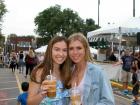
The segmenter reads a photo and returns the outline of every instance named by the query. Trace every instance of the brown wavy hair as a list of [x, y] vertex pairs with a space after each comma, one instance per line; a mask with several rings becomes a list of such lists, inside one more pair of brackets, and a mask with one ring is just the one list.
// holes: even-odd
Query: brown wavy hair
[[[68, 44], [67, 39], [63, 36], [56, 36], [52, 39], [51, 39], [48, 45], [47, 49], [45, 53], [43, 62], [34, 68], [34, 69], [31, 75], [31, 80], [37, 81], [36, 79], [37, 71], [41, 69], [43, 69], [41, 76], [41, 80], [40, 83], [45, 79], [46, 75], [49, 75], [50, 74], [50, 70], [52, 70], [53, 73], [53, 66], [52, 51], [53, 45], [58, 42], [64, 41], [68, 46]], [[68, 85], [68, 83], [70, 79], [70, 60], [68, 56], [67, 56], [66, 60], [63, 62], [64, 63], [60, 65], [60, 74], [61, 80], [64, 85], [65, 89], [66, 88], [70, 87]]]

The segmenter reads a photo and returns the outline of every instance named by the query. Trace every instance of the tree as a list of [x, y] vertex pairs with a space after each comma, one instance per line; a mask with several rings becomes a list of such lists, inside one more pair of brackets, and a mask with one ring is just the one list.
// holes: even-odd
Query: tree
[[3, 46], [5, 40], [5, 36], [0, 34], [0, 46], [4, 47]]
[[[2, 19], [2, 18], [6, 12], [7, 12], [6, 7], [3, 0], [0, 0], [0, 42], [5, 42], [3, 40], [5, 39], [1, 33], [1, 27], [2, 23], [1, 25]], [[3, 46], [1, 43], [0, 46]]]
[[49, 41], [51, 38], [60, 33], [61, 33], [65, 36], [67, 37], [71, 34], [75, 32], [83, 32], [86, 36], [86, 32], [89, 30], [92, 30], [99, 28], [95, 25], [95, 21], [94, 23], [93, 20], [90, 19], [89, 21], [90, 25], [90, 29], [89, 28], [88, 24], [87, 24], [88, 22], [84, 22], [84, 21], [80, 16], [79, 18], [78, 13], [68, 8], [67, 8], [63, 10], [61, 10], [61, 6], [60, 5], [56, 5], [54, 6], [53, 6], [44, 10], [45, 11], [40, 12], [38, 16], [36, 17], [34, 21], [36, 26], [37, 26], [36, 33], [43, 38], [47, 40], [46, 41], [45, 43]]
[[2, 52], [4, 47], [5, 37], [4, 35], [0, 34], [0, 55]]
[[0, 22], [2, 22], [2, 18], [7, 11], [6, 7], [3, 0], [0, 0]]
[[44, 10], [43, 12], [39, 13], [39, 14], [35, 19], [35, 24], [37, 27], [36, 31], [39, 35], [40, 36], [49, 40], [58, 32], [60, 31], [59, 26], [60, 28], [60, 18], [59, 18], [61, 14], [61, 10], [59, 9], [61, 9], [59, 5], [54, 6], [56, 7], [51, 7], [49, 8]]
[[46, 39], [47, 38], [37, 37], [36, 39], [36, 43], [37, 47], [39, 47], [43, 45], [46, 45], [47, 44]]
[[68, 8], [66, 9], [64, 9], [63, 12], [61, 19], [61, 30], [64, 36], [65, 35], [67, 37], [74, 32], [78, 32], [82, 31], [84, 24], [83, 25], [84, 22], [85, 21], [78, 16], [77, 12], [75, 12], [72, 10]]
[[99, 28], [101, 28], [97, 25], [96, 25], [94, 20], [90, 18], [88, 20], [87, 18], [84, 26], [84, 34], [87, 34], [87, 32], [95, 30]]

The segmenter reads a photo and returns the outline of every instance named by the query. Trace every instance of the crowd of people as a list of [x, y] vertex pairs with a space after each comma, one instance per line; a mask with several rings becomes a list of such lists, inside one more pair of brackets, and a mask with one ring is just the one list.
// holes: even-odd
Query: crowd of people
[[[29, 105], [70, 105], [70, 90], [76, 87], [80, 91], [81, 101], [80, 105], [105, 105], [103, 104], [110, 105], [115, 105], [111, 84], [104, 71], [99, 65], [95, 64], [92, 56], [90, 50], [88, 42], [85, 36], [81, 33], [75, 33], [66, 38], [63, 36], [56, 36], [49, 41], [46, 53], [42, 56], [36, 54], [32, 48], [25, 54], [22, 50], [18, 54], [13, 51], [8, 55], [4, 56], [3, 61], [5, 67], [11, 68], [12, 72], [15, 72], [15, 69], [17, 69], [18, 73], [23, 74], [26, 79], [28, 74], [30, 78], [30, 82], [22, 82], [21, 86], [24, 93], [19, 95], [17, 98], [18, 104]], [[140, 54], [136, 52], [132, 53], [129, 49], [125, 49], [122, 53], [121, 59], [117, 59], [113, 52], [110, 54], [109, 61], [119, 61], [114, 66], [121, 64], [122, 66], [121, 77], [121, 81], [123, 85], [123, 89], [122, 94], [126, 95], [129, 94], [128, 85], [131, 81], [133, 88], [132, 93], [134, 97], [133, 105], [138, 105], [138, 100], [140, 80]], [[56, 98], [50, 98], [46, 95], [51, 86], [50, 84], [45, 84], [47, 75], [53, 75], [56, 79]]]
[[3, 63], [4, 68], [5, 67], [9, 67], [12, 71], [13, 72], [15, 72], [16, 68], [19, 73], [24, 75], [26, 79], [28, 74], [29, 75], [30, 75], [33, 69], [39, 62], [39, 58], [37, 54], [35, 53], [33, 49], [29, 49], [28, 53], [27, 51], [26, 53], [21, 50], [19, 53], [16, 53], [13, 49], [12, 52], [9, 54], [4, 55], [2, 59]]
[[[140, 78], [140, 54], [137, 52], [131, 53], [133, 52], [128, 49], [125, 49], [123, 53], [122, 51], [122, 54], [121, 59], [114, 65], [122, 64], [121, 79], [121, 81], [123, 85], [123, 89], [122, 94], [126, 95], [131, 94], [134, 96], [134, 99], [132, 103], [134, 103], [131, 105], [138, 105], [139, 100], [138, 99], [139, 92]], [[129, 91], [128, 88], [129, 83], [131, 83], [133, 88], [132, 91]]]

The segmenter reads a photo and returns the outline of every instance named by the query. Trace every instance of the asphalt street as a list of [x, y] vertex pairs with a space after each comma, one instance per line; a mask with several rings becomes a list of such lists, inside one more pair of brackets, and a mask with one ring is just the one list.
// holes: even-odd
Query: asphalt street
[[22, 83], [24, 81], [28, 81], [28, 79], [25, 79], [23, 75], [18, 73], [17, 71], [14, 73], [9, 69], [0, 68], [0, 105], [16, 105], [17, 103], [16, 98], [20, 93], [21, 92], [22, 92], [20, 87], [20, 83]]
[[[23, 75], [24, 74], [19, 74], [17, 70], [16, 71], [14, 74], [10, 69], [4, 68], [0, 68], [0, 105], [16, 105], [17, 101], [16, 102], [16, 97], [18, 96], [21, 91], [22, 93], [20, 86], [20, 84], [24, 81], [29, 81], [29, 77], [28, 76], [26, 80]], [[116, 105], [131, 105], [131, 103], [132, 99], [130, 98], [126, 98], [118, 94], [119, 95], [114, 94], [115, 100]]]

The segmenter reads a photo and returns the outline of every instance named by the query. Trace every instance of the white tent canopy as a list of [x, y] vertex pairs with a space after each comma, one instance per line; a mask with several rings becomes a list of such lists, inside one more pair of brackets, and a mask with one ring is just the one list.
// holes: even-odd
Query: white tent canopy
[[140, 18], [134, 18], [136, 17], [132, 18], [124, 22], [119, 25], [112, 25], [114, 26], [109, 25], [108, 27], [104, 27], [96, 30], [95, 31], [91, 31], [87, 33], [87, 38], [94, 37], [92, 36], [101, 34], [114, 33], [119, 33], [124, 34], [122, 33], [131, 34], [135, 33], [140, 32]]
[[45, 53], [46, 50], [48, 45], [44, 45], [46, 46], [41, 46], [41, 47], [36, 49], [35, 52], [38, 53]]
[[91, 47], [90, 48], [90, 52], [93, 54], [98, 54], [98, 50]]
[[[46, 50], [48, 45], [44, 45], [46, 46], [41, 46], [41, 47], [36, 49], [35, 52], [38, 53], [45, 53]], [[97, 54], [98, 52], [98, 50], [91, 47], [90, 48], [90, 52], [93, 54]]]

